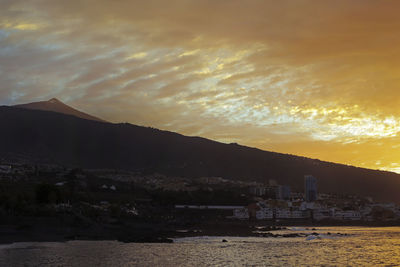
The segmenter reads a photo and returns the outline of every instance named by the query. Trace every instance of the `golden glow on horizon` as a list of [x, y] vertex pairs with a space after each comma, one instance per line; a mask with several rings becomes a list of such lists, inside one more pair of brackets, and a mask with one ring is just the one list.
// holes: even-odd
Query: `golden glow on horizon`
[[321, 1], [317, 0], [279, 1], [208, 1], [120, 1], [110, 5], [109, 1], [75, 0], [61, 3], [53, 0], [31, 1], [14, 0], [5, 2], [0, 11], [0, 105], [35, 101], [57, 97], [81, 109], [110, 121], [123, 121], [175, 131], [189, 135], [198, 135], [226, 142], [235, 142], [268, 150], [305, 156], [364, 167], [400, 172], [400, 94], [398, 78], [400, 74], [400, 38], [397, 33], [400, 23], [398, 1]]

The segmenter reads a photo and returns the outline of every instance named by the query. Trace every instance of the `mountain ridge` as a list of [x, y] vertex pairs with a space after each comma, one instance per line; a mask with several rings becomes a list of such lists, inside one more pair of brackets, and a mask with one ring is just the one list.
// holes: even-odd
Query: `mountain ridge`
[[385, 171], [373, 170], [341, 164], [331, 163], [299, 156], [267, 151], [235, 144], [226, 144], [200, 137], [189, 137], [177, 133], [124, 123], [103, 123], [54, 112], [24, 109], [4, 106], [0, 108], [0, 124], [5, 126], [0, 133], [0, 144], [3, 156], [12, 153], [29, 155], [34, 160], [45, 158], [52, 163], [85, 168], [103, 168], [129, 170], [144, 173], [162, 173], [166, 175], [188, 177], [217, 176], [229, 179], [266, 182], [270, 179], [275, 179], [281, 184], [288, 184], [296, 191], [303, 191], [304, 175], [311, 174], [317, 177], [319, 191], [370, 196], [380, 200], [400, 202], [398, 191], [400, 187], [400, 175]]

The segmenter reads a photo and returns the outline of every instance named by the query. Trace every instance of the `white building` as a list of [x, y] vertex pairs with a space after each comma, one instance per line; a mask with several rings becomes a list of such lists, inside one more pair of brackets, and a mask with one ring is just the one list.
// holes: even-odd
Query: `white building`
[[291, 213], [291, 218], [294, 219], [303, 219], [308, 217], [308, 214], [306, 212], [299, 210], [292, 210]]
[[269, 219], [273, 219], [273, 209], [272, 209], [268, 207], [261, 207], [256, 213], [256, 219], [261, 220]]
[[361, 220], [362, 217], [360, 212], [359, 211], [351, 210], [342, 211], [340, 210], [335, 210], [333, 215], [333, 219], [340, 220]]
[[313, 217], [315, 220], [319, 220], [332, 218], [334, 211], [333, 209], [323, 208], [319, 208], [321, 209], [315, 209], [313, 213]]
[[233, 218], [238, 219], [249, 219], [249, 213], [247, 208], [243, 207], [244, 208], [238, 208], [233, 210]]
[[291, 211], [288, 209], [276, 209], [276, 218], [279, 219], [290, 219], [291, 217]]

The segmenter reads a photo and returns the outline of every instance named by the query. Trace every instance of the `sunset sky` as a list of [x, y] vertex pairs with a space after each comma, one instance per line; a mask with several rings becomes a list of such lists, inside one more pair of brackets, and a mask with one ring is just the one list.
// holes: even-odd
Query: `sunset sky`
[[356, 0], [349, 1], [295, 0], [291, 1], [159, 0], [134, 1], [76, 0], [61, 1], [53, 0], [24, 1], [14, 0], [0, 0], [0, 105], [10, 105], [49, 99], [55, 97], [76, 108], [113, 122], [127, 122], [192, 135], [200, 136], [228, 143], [234, 142], [266, 150], [299, 155], [363, 167], [400, 172], [400, 1]]

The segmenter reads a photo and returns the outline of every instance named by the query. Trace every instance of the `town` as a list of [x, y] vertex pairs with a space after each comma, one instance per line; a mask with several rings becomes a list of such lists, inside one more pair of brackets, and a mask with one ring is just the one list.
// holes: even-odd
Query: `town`
[[290, 185], [279, 185], [276, 179], [267, 179], [267, 183], [232, 180], [219, 177], [198, 177], [194, 178], [178, 177], [169, 177], [161, 174], [132, 172], [116, 170], [85, 170], [69, 168], [55, 164], [36, 165], [22, 160], [7, 161], [3, 159], [0, 163], [0, 211], [7, 215], [33, 215], [41, 209], [40, 215], [53, 212], [68, 212], [92, 219], [93, 214], [97, 214], [95, 220], [108, 222], [122, 221], [128, 217], [136, 221], [155, 221], [196, 222], [192, 215], [199, 218], [216, 218], [220, 220], [269, 222], [275, 224], [334, 224], [338, 222], [366, 224], [376, 222], [394, 224], [400, 222], [400, 208], [396, 204], [375, 202], [371, 197], [318, 192], [318, 178], [311, 175], [304, 175], [304, 187], [303, 192], [292, 191]]
[[400, 219], [400, 207], [392, 203], [375, 203], [371, 197], [362, 197], [351, 195], [345, 195], [321, 193], [318, 194], [317, 185], [317, 179], [311, 175], [304, 175], [304, 193], [298, 192], [291, 192], [290, 186], [277, 184], [276, 180], [269, 180], [268, 185], [260, 184], [249, 187], [249, 192], [257, 201], [245, 206], [216, 206], [176, 205], [175, 207], [179, 209], [194, 209], [203, 210], [207, 209], [232, 210], [233, 214], [227, 218], [243, 220], [259, 220], [282, 221], [286, 220], [294, 222], [310, 219], [313, 221], [359, 221], [369, 222], [376, 221], [395, 221]]
[[373, 221], [377, 220], [382, 221], [398, 220], [400, 217], [400, 207], [392, 203], [375, 203], [371, 197], [344, 196], [322, 193], [318, 194], [317, 187], [317, 179], [311, 175], [304, 175], [304, 194], [300, 193], [291, 193], [289, 186], [281, 186], [270, 180], [269, 186], [251, 188], [252, 192], [258, 196], [267, 198], [251, 204], [246, 207], [238, 208], [233, 210], [233, 218], [242, 219], [247, 219], [254, 218], [260, 220], [306, 219], [309, 218], [316, 221], [327, 221], [331, 220], [348, 221]]

